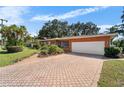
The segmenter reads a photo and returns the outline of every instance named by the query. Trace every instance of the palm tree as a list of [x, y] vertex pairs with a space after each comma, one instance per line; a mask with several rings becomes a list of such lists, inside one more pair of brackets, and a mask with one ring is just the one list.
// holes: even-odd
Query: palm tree
[[4, 19], [0, 19], [1, 23], [0, 25], [1, 27], [0, 31], [1, 37], [2, 39], [3, 37], [2, 43], [4, 47], [5, 40], [2, 35], [3, 31], [2, 33], [2, 30], [1, 30], [4, 25], [3, 22], [8, 22], [8, 20]]
[[18, 29], [19, 34], [20, 38], [24, 40], [24, 38], [27, 34], [27, 30], [25, 26], [20, 26]]
[[123, 9], [122, 13], [123, 13], [121, 17], [122, 21], [123, 24], [124, 20], [124, 6]]
[[24, 37], [26, 36], [27, 32], [26, 27], [24, 26], [20, 26], [12, 25], [10, 26], [6, 26], [2, 27], [1, 32], [3, 37], [7, 40], [8, 44], [13, 45], [17, 45], [18, 42], [24, 41]]
[[86, 22], [88, 23], [84, 24], [84, 35], [94, 35], [98, 34], [98, 33], [100, 29], [101, 28], [96, 27], [98, 26], [96, 25], [95, 24], [91, 22]]

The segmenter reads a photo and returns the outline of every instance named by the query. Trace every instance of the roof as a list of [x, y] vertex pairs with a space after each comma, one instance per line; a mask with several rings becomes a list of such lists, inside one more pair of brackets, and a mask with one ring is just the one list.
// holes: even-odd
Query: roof
[[73, 39], [86, 38], [99, 37], [104, 37], [108, 36], [112, 37], [112, 38], [116, 36], [118, 34], [100, 34], [98, 35], [88, 35], [76, 36], [68, 37], [56, 38], [49, 39], [43, 40], [39, 40], [42, 41], [49, 41], [60, 40], [64, 40]]

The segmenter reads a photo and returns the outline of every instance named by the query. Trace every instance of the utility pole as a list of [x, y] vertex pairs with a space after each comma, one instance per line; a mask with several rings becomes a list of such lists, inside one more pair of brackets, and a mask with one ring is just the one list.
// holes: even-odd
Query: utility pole
[[[1, 27], [2, 30], [2, 27], [5, 25], [2, 23], [7, 22], [9, 21], [5, 19], [0, 19], [1, 23], [0, 25]], [[2, 43], [1, 48], [3, 44], [4, 45], [5, 40], [4, 42], [4, 40], [5, 39], [1, 40], [1, 45]], [[1, 33], [1, 37], [2, 39], [2, 35]]]

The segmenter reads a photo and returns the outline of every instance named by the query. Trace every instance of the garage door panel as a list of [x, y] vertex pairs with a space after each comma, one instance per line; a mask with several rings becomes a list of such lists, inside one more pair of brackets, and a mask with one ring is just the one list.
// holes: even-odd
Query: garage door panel
[[83, 53], [95, 54], [104, 55], [104, 50], [105, 42], [103, 41], [100, 41], [96, 42], [72, 42], [72, 52], [76, 52]]

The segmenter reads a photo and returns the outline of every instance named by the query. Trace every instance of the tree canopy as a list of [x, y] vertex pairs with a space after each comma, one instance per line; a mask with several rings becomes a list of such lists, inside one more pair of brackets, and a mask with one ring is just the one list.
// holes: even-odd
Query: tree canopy
[[27, 30], [25, 26], [18, 26], [14, 24], [14, 25], [7, 26], [3, 26], [0, 30], [0, 32], [2, 35], [3, 40], [7, 42], [7, 45], [18, 45], [19, 43], [23, 43], [21, 42], [25, 40], [24, 39], [27, 33]]
[[74, 24], [69, 25], [67, 21], [62, 21], [55, 19], [54, 20], [46, 22], [42, 28], [40, 29], [38, 37], [41, 38], [45, 37], [49, 38], [64, 37], [69, 36], [73, 36], [88, 35], [94, 35], [98, 34], [99, 30], [101, 29], [96, 26], [98, 25], [95, 25], [95, 24], [91, 22], [83, 23], [78, 22]]
[[124, 36], [124, 9], [123, 7], [122, 16], [121, 14], [122, 23], [118, 25], [115, 25], [107, 29], [108, 30], [107, 33], [118, 33], [120, 35]]

